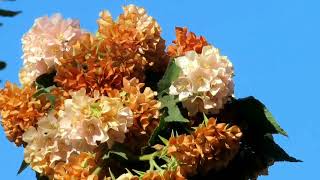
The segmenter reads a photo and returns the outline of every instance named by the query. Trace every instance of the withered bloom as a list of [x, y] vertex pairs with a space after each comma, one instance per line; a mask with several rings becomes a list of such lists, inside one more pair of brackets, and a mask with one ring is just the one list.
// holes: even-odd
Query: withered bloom
[[160, 37], [161, 29], [158, 23], [152, 17], [148, 15], [144, 9], [133, 5], [130, 5], [123, 8], [124, 13], [120, 15], [117, 21], [114, 21], [108, 11], [104, 11], [100, 13], [100, 18], [98, 21], [99, 29], [99, 35], [103, 39], [101, 43], [100, 50], [112, 58], [112, 66], [120, 71], [122, 75], [128, 79], [135, 77], [139, 79], [142, 83], [145, 78], [144, 71], [151, 66], [154, 69], [162, 70], [166, 67], [165, 54], [165, 41]]
[[37, 99], [32, 97], [36, 90], [34, 87], [26, 86], [20, 89], [17, 85], [7, 82], [4, 89], [0, 90], [0, 105], [2, 121], [2, 125], [6, 134], [8, 139], [12, 142], [14, 142], [18, 147], [25, 143], [22, 140], [22, 136], [25, 131], [30, 127], [35, 125], [40, 117], [44, 116], [51, 106], [51, 105], [44, 95]]
[[173, 44], [168, 46], [168, 55], [172, 58], [185, 55], [186, 52], [193, 50], [197, 52], [199, 55], [202, 51], [202, 49], [203, 47], [208, 45], [208, 43], [204, 37], [202, 36], [198, 37], [192, 32], [188, 32], [187, 28], [176, 27], [176, 40], [173, 41]]
[[229, 127], [226, 123], [221, 123], [217, 124], [215, 118], [210, 118], [207, 125], [202, 127], [198, 127], [195, 132], [190, 135], [181, 135], [177, 137], [170, 137], [169, 142], [168, 154], [175, 157], [178, 161], [182, 170], [189, 176], [195, 175], [199, 172], [206, 174], [208, 171], [213, 170], [218, 171], [227, 166], [230, 160], [232, 160], [238, 151], [240, 146], [239, 142], [242, 135], [241, 131], [237, 126], [233, 126]]
[[89, 153], [81, 153], [78, 155], [74, 155], [70, 157], [68, 162], [66, 163], [59, 163], [55, 166], [54, 171], [55, 171], [53, 179], [60, 180], [75, 180], [73, 179], [82, 180], [90, 180], [88, 179], [94, 180], [98, 180], [98, 176], [91, 173], [96, 169], [97, 165], [94, 155]]

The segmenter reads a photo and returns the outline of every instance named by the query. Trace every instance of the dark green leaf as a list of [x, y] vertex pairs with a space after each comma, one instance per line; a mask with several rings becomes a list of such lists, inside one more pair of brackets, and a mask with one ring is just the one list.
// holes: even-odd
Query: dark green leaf
[[171, 60], [163, 77], [159, 82], [158, 85], [158, 92], [160, 92], [160, 93], [165, 90], [169, 88], [170, 87], [172, 82], [177, 79], [179, 75], [181, 70], [176, 64], [174, 60]]
[[43, 176], [39, 173], [36, 172], [36, 179], [39, 180], [49, 180], [49, 178], [45, 176]]
[[14, 11], [2, 9], [0, 9], [0, 16], [9, 17], [13, 17], [21, 13], [21, 11]]
[[263, 104], [258, 100], [251, 96], [250, 97], [234, 100], [231, 104], [227, 105], [226, 110], [224, 110], [228, 113], [229, 112], [235, 112], [235, 121], [239, 121], [246, 122], [247, 125], [249, 130], [253, 132], [252, 134], [258, 135], [259, 134], [265, 135], [266, 134], [281, 134], [285, 136], [287, 136], [287, 134], [280, 126], [269, 111], [264, 104]]
[[264, 137], [264, 141], [261, 141], [260, 146], [261, 149], [266, 157], [270, 158], [277, 162], [278, 161], [296, 162], [302, 162], [302, 161], [288, 155], [279, 145], [275, 143], [272, 137], [272, 135], [267, 135]]
[[56, 74], [56, 72], [51, 72], [53, 73], [45, 74], [44, 74], [40, 76], [36, 79], [36, 82], [37, 86], [45, 87], [46, 89], [46, 87], [55, 86], [56, 84], [54, 82], [54, 78]]
[[18, 175], [22, 173], [29, 165], [28, 163], [27, 163], [23, 160], [17, 173]]
[[0, 70], [4, 69], [6, 67], [6, 63], [4, 61], [0, 61]]

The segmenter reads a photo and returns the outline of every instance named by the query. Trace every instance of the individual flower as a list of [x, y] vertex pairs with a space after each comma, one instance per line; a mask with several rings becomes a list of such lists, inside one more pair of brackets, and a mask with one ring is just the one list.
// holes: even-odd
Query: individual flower
[[59, 63], [60, 59], [65, 51], [69, 51], [71, 47], [76, 41], [83, 32], [80, 28], [78, 21], [70, 19], [65, 19], [59, 14], [55, 14], [50, 17], [46, 16], [36, 19], [34, 24], [32, 28], [24, 35], [22, 39], [23, 49], [23, 53], [24, 65], [20, 73], [20, 80], [23, 85], [31, 84], [35, 81], [37, 77], [43, 74], [51, 72], [54, 68], [54, 64]]
[[27, 86], [20, 88], [14, 84], [7, 82], [4, 89], [0, 90], [0, 105], [2, 121], [2, 125], [6, 134], [8, 139], [13, 142], [18, 146], [25, 144], [22, 140], [23, 133], [31, 127], [36, 125], [38, 119], [45, 115], [50, 108], [51, 104], [45, 96], [40, 96], [37, 98], [32, 97], [36, 91], [35, 87]]
[[174, 58], [180, 56], [184, 56], [186, 52], [190, 51], [194, 51], [198, 53], [201, 53], [203, 47], [208, 45], [208, 43], [205, 38], [201, 36], [199, 37], [198, 37], [192, 32], [188, 32], [187, 28], [176, 27], [175, 32], [176, 30], [176, 40], [174, 40], [172, 45], [168, 46], [168, 55], [172, 58]]
[[133, 5], [123, 6], [124, 13], [120, 15], [117, 21], [113, 21], [111, 14], [107, 11], [100, 12], [100, 19], [98, 20], [99, 30], [99, 37], [103, 38], [100, 48], [101, 52], [104, 52], [110, 56], [112, 63], [112, 67], [119, 71], [121, 76], [130, 79], [134, 77], [138, 78], [142, 83], [145, 78], [145, 70], [151, 68], [156, 71], [164, 71], [167, 63], [165, 51], [165, 41], [160, 37], [161, 29], [159, 25], [155, 20], [155, 19], [148, 15], [144, 9]]
[[218, 171], [227, 166], [237, 153], [240, 147], [240, 140], [242, 136], [240, 129], [236, 126], [229, 126], [225, 123], [221, 123], [217, 124], [216, 119], [210, 118], [205, 126], [201, 125], [190, 135], [180, 135], [176, 137], [171, 137], [169, 140], [168, 155], [176, 158], [179, 163], [182, 172], [187, 176], [192, 176], [200, 172], [204, 174], [211, 170]]
[[169, 89], [169, 94], [174, 95], [178, 95], [179, 99], [188, 110], [190, 115], [194, 115], [198, 112], [213, 113], [218, 113], [233, 94], [234, 90], [233, 75], [233, 67], [231, 62], [225, 56], [221, 56], [218, 50], [212, 46], [204, 46], [200, 55], [193, 51], [186, 52], [185, 56], [182, 56], [175, 59], [177, 66], [181, 68], [181, 72], [179, 76], [172, 84]]

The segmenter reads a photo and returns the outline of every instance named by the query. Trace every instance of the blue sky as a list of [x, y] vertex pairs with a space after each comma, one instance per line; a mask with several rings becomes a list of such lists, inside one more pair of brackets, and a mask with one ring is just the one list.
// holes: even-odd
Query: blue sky
[[[320, 1], [314, 0], [270, 0], [266, 1], [248, 0], [199, 0], [195, 1], [187, 0], [128, 0], [127, 4], [132, 3], [145, 7], [149, 13], [157, 19], [163, 30], [163, 36], [169, 44], [174, 38], [174, 26], [187, 26], [191, 31], [205, 36], [211, 43], [220, 48], [222, 53], [230, 58], [235, 67], [236, 97], [243, 97], [252, 95], [263, 101], [272, 112], [282, 126], [289, 134], [289, 138], [277, 136], [277, 142], [292, 155], [304, 161], [303, 163], [278, 163], [273, 166], [268, 177], [260, 177], [264, 180], [291, 179], [289, 180], [314, 179], [319, 165], [320, 142], [317, 138], [320, 134], [320, 121], [318, 111], [320, 98], [318, 93], [320, 92], [319, 73], [320, 60], [318, 57], [320, 37], [319, 11]], [[21, 36], [32, 26], [34, 18], [59, 12], [65, 16], [79, 19], [83, 28], [95, 32], [97, 28], [96, 20], [100, 11], [106, 9], [110, 10], [113, 15], [117, 16], [121, 11], [121, 6], [125, 4], [125, 0], [17, 0], [17, 2], [0, 3], [0, 8], [8, 8], [24, 11], [21, 15], [9, 20], [4, 18], [0, 19], [5, 24], [0, 29], [0, 59], [6, 59], [9, 65], [4, 71], [0, 71], [0, 80], [18, 82], [18, 71], [21, 66]], [[2, 179], [34, 179], [34, 174], [30, 169], [24, 172], [19, 176], [15, 176], [23, 156], [23, 151], [7, 141], [1, 127], [0, 132], [0, 172]]]

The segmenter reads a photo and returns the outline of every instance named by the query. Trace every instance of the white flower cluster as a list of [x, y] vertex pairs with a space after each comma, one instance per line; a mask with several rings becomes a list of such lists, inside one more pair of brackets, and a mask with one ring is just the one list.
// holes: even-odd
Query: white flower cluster
[[56, 14], [51, 17], [46, 16], [36, 19], [34, 24], [32, 28], [24, 35], [22, 39], [23, 51], [24, 55], [23, 56], [23, 68], [20, 73], [20, 82], [24, 85], [31, 84], [35, 81], [37, 77], [41, 75], [49, 72], [53, 70], [55, 63], [59, 63], [59, 59], [63, 56], [63, 52], [68, 51], [84, 31], [80, 29], [79, 21], [74, 20], [70, 19], [63, 19], [60, 14]]
[[82, 89], [71, 93], [72, 98], [64, 100], [64, 110], [60, 110], [56, 116], [51, 113], [46, 117], [42, 117], [37, 124], [37, 128], [33, 127], [23, 134], [23, 139], [27, 144], [25, 151], [25, 161], [32, 164], [33, 169], [40, 173], [42, 172], [41, 166], [34, 165], [46, 158], [50, 158], [50, 163], [53, 164], [57, 161], [67, 161], [72, 153], [91, 152], [101, 143], [107, 143], [110, 148], [114, 142], [124, 143], [125, 134], [133, 124], [133, 114], [129, 107], [124, 107], [120, 98], [112, 98], [104, 96], [100, 96], [98, 92], [96, 92], [94, 97], [92, 98], [86, 95], [85, 89]]
[[177, 80], [174, 81], [170, 87], [169, 94], [174, 95], [178, 95], [179, 99], [188, 110], [190, 114], [194, 115], [198, 112], [205, 112], [218, 113], [219, 111], [233, 94], [234, 90], [233, 75], [234, 72], [232, 63], [228, 60], [226, 56], [221, 56], [218, 49], [212, 46], [204, 46], [201, 54], [197, 54], [195, 51], [189, 51], [183, 56], [176, 58], [175, 61], [176, 65], [181, 68], [181, 73]]

